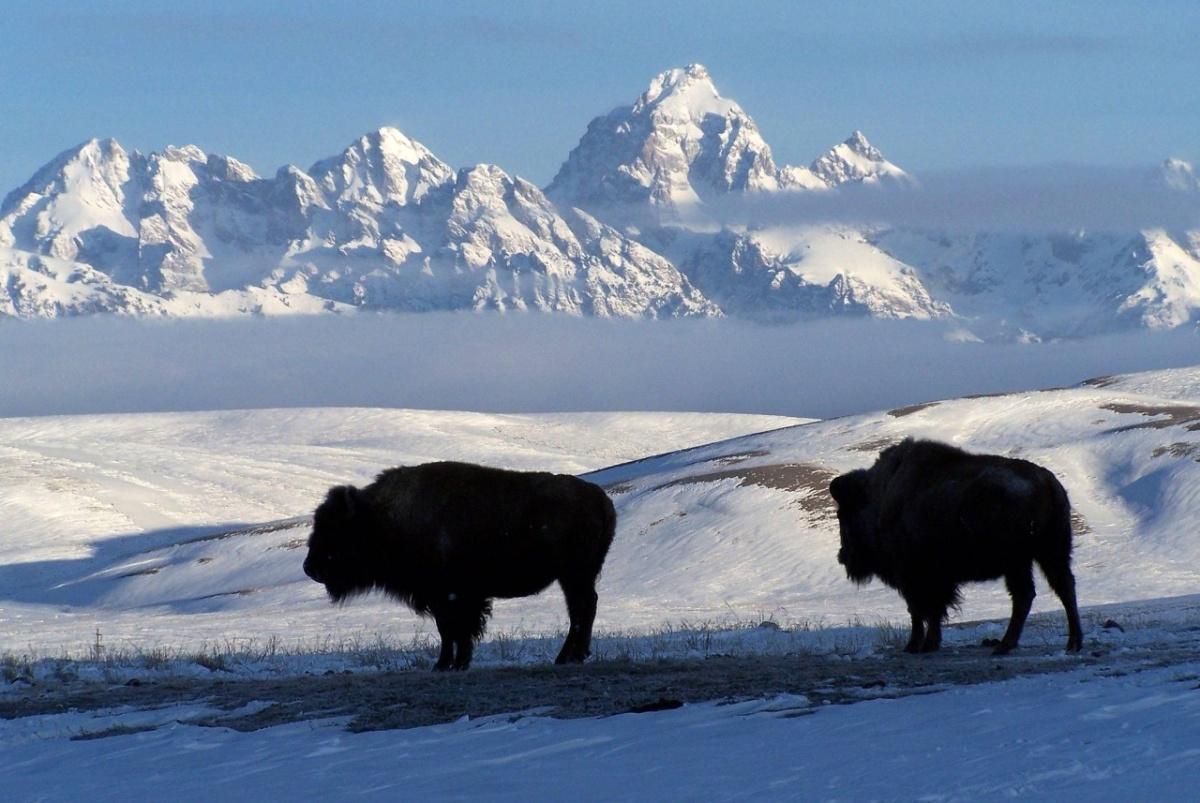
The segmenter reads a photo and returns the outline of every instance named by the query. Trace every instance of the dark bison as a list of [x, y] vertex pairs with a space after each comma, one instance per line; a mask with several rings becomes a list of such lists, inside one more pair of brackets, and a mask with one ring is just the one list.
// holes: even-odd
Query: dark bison
[[336, 603], [377, 588], [411, 607], [417, 614], [433, 616], [442, 642], [436, 670], [468, 668], [476, 641], [483, 635], [494, 599], [535, 595], [557, 580], [565, 596], [571, 626], [555, 663], [582, 662], [590, 653], [591, 634], [597, 607], [596, 582], [615, 533], [616, 514], [612, 502], [599, 486], [572, 476], [504, 470], [451, 461], [385, 470], [367, 487], [334, 486], [316, 510], [303, 571], [324, 586]]
[[1012, 615], [1005, 635], [995, 646], [994, 654], [1005, 654], [1017, 646], [1035, 595], [1032, 564], [1036, 562], [1065, 607], [1069, 632], [1066, 650], [1079, 651], [1083, 641], [1071, 566], [1072, 540], [1071, 511], [1066, 491], [1053, 473], [1029, 461], [990, 455], [975, 455], [942, 443], [909, 439], [883, 450], [872, 467], [840, 475], [830, 483], [830, 492], [837, 504], [841, 543], [838, 559], [851, 579], [861, 585], [876, 577], [899, 591], [907, 604], [913, 626], [906, 652], [929, 652], [940, 648], [942, 624], [950, 607], [961, 604], [960, 586], [966, 582], [1004, 579], [1012, 600]]

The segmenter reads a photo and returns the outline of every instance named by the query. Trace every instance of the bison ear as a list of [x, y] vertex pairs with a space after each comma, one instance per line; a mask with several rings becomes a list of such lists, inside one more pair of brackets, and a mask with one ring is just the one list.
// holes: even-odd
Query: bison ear
[[343, 487], [344, 501], [347, 519], [354, 517], [359, 510], [363, 507], [359, 490], [353, 486], [348, 485]]
[[840, 507], [847, 508], [854, 508], [864, 506], [867, 502], [867, 474], [865, 470], [860, 469], [838, 476], [832, 480], [829, 487], [830, 494]]
[[322, 507], [330, 511], [331, 515], [351, 519], [365, 507], [365, 502], [361, 497], [361, 492], [355, 487], [347, 485], [332, 487], [327, 495], [326, 502]]

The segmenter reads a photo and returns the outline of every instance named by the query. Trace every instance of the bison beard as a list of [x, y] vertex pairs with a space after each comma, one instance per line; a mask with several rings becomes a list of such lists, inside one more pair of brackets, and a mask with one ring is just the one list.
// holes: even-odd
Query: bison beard
[[960, 587], [965, 582], [1004, 579], [1013, 602], [1008, 630], [995, 646], [995, 654], [1004, 655], [1017, 646], [1035, 595], [1032, 564], [1036, 562], [1065, 607], [1069, 633], [1066, 647], [1070, 652], [1082, 649], [1082, 634], [1071, 567], [1072, 537], [1070, 504], [1065, 489], [1050, 471], [1027, 461], [991, 455], [974, 455], [941, 443], [908, 439], [881, 452], [874, 466], [838, 476], [829, 486], [837, 505], [841, 542], [838, 558], [852, 580], [862, 585], [876, 576], [899, 592], [906, 601], [913, 625], [906, 652], [929, 652], [940, 648], [942, 626], [950, 607], [961, 604]]
[[367, 487], [335, 486], [316, 510], [303, 571], [324, 586], [334, 602], [377, 589], [410, 606], [417, 614], [433, 616], [442, 642], [436, 670], [468, 668], [476, 641], [483, 636], [493, 599], [535, 595], [557, 580], [565, 596], [571, 626], [555, 663], [582, 662], [588, 656], [597, 603], [596, 583], [615, 532], [616, 514], [611, 501], [601, 487], [569, 475], [508, 471], [461, 463], [443, 462], [385, 470]]

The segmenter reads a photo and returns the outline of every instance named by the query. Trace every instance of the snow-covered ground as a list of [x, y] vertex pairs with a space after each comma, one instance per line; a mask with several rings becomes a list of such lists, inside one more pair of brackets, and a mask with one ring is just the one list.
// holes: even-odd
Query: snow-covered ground
[[725, 705], [710, 703], [661, 712], [577, 720], [503, 716], [401, 731], [347, 734], [337, 721], [316, 721], [249, 733], [185, 724], [187, 709], [153, 712], [162, 725], [158, 730], [69, 743], [67, 737], [86, 717], [71, 714], [5, 723], [0, 761], [8, 800], [96, 800], [169, 799], [182, 801], [318, 799], [421, 800], [971, 800], [1005, 798], [1066, 801], [1194, 800], [1199, 759], [1200, 696], [1196, 675], [1172, 667], [1119, 678], [1074, 674], [1029, 677], [997, 684], [952, 688], [933, 694], [814, 709], [802, 696]]
[[[1134, 375], [1074, 388], [955, 400], [814, 422], [770, 416], [645, 413], [502, 415], [352, 408], [0, 418], [0, 652], [32, 675], [0, 692], [15, 695], [69, 658], [81, 659], [77, 671], [122, 683], [133, 668], [112, 670], [90, 657], [217, 650], [234, 652], [227, 671], [246, 674], [337, 670], [341, 646], [408, 643], [429, 633], [429, 626], [397, 604], [372, 597], [334, 608], [300, 570], [308, 515], [330, 484], [366, 481], [387, 465], [445, 458], [583, 473], [609, 488], [619, 511], [618, 535], [601, 580], [598, 655], [666, 627], [742, 625], [768, 619], [782, 626], [726, 647], [731, 650], [808, 651], [852, 663], [894, 649], [874, 635], [880, 623], [905, 623], [902, 601], [887, 587], [854, 587], [835, 562], [837, 531], [825, 485], [835, 473], [870, 464], [880, 447], [908, 435], [935, 437], [975, 450], [1017, 454], [1045, 465], [1062, 477], [1079, 515], [1075, 559], [1087, 650], [1104, 647], [1115, 664], [843, 706], [822, 706], [799, 696], [593, 719], [557, 720], [536, 711], [400, 731], [350, 734], [336, 718], [243, 732], [192, 724], [204, 707], [64, 712], [0, 721], [0, 767], [5, 799], [127, 799], [143, 794], [182, 800], [299, 797], [402, 799], [967, 799], [1016, 796], [1049, 799], [1193, 799], [1200, 770], [1200, 651], [1192, 658], [1200, 612], [1200, 367]], [[553, 588], [538, 598], [498, 602], [490, 632], [505, 639], [557, 637], [564, 621], [561, 597]], [[946, 637], [948, 649], [1001, 633], [1009, 602], [999, 583], [970, 587]], [[1051, 651], [1066, 641], [1061, 606], [1039, 577], [1034, 619], [1023, 644]], [[511, 659], [485, 644], [474, 672]], [[1142, 658], [1158, 648], [1172, 660], [1157, 668]], [[115, 735], [79, 742], [70, 737], [107, 730]], [[540, 646], [516, 660], [546, 660]], [[262, 661], [268, 642], [281, 657]]]

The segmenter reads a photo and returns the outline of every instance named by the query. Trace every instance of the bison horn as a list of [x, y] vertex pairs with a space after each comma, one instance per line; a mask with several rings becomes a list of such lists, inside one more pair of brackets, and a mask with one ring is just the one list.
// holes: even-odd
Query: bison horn
[[356, 505], [354, 488], [351, 486], [344, 486], [344, 498], [347, 518], [352, 518], [355, 514]]

